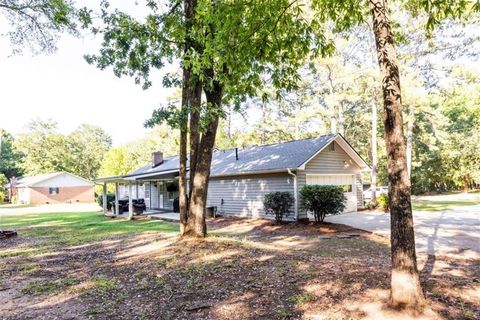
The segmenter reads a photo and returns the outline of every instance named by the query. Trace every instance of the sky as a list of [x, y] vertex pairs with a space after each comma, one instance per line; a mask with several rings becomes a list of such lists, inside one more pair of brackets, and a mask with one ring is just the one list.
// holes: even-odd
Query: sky
[[[23, 131], [26, 124], [33, 118], [52, 119], [58, 122], [59, 132], [69, 133], [81, 124], [86, 123], [102, 127], [112, 138], [115, 146], [143, 137], [147, 131], [143, 126], [143, 122], [149, 117], [154, 109], [159, 107], [173, 92], [162, 87], [161, 82], [163, 73], [159, 71], [151, 74], [155, 85], [145, 91], [129, 77], [117, 78], [110, 69], [101, 71], [93, 65], [87, 64], [83, 58], [84, 54], [97, 52], [100, 41], [90, 34], [76, 38], [69, 35], [63, 35], [57, 45], [58, 50], [55, 54], [33, 56], [28, 50], [21, 56], [10, 56], [11, 50], [8, 39], [0, 37], [0, 127], [15, 135]], [[122, 0], [123, 5], [130, 1], [129, 12], [138, 13], [140, 9], [132, 4], [131, 0]], [[5, 21], [0, 21], [0, 30], [5, 25]], [[97, 1], [85, 1], [95, 6]]]

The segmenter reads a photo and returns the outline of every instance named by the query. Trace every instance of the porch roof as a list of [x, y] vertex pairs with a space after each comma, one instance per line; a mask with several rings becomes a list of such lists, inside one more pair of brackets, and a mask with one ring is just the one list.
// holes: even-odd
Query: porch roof
[[154, 179], [175, 179], [178, 175], [178, 168], [173, 170], [169, 170], [158, 172], [152, 172], [141, 174], [131, 174], [120, 176], [109, 177], [99, 178], [94, 180], [95, 182], [104, 183], [126, 183], [134, 181], [144, 181]]

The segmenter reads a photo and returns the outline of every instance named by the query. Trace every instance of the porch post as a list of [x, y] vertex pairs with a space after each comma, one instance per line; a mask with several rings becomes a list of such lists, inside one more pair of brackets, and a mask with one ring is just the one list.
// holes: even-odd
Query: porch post
[[115, 214], [118, 215], [119, 213], [119, 185], [117, 181], [115, 184]]
[[132, 197], [133, 195], [132, 188], [132, 184], [133, 183], [129, 182], [129, 220], [133, 219], [133, 201]]
[[102, 201], [103, 211], [104, 215], [107, 214], [107, 191], [106, 182], [103, 183], [103, 188]]

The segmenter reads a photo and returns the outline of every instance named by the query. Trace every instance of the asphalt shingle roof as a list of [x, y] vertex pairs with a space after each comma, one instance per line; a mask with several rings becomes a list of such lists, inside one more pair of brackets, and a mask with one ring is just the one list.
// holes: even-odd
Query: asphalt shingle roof
[[35, 184], [40, 182], [51, 178], [62, 174], [62, 172], [52, 172], [54, 173], [41, 174], [33, 176], [25, 177], [22, 178], [17, 180], [17, 187], [25, 187], [35, 185]]
[[[226, 150], [216, 150], [213, 155], [211, 170], [211, 176], [232, 175], [240, 173], [252, 173], [265, 171], [286, 169], [289, 168], [294, 169], [299, 167], [321, 149], [335, 138], [335, 133], [314, 138], [291, 141], [281, 143], [249, 147], [245, 148], [238, 148], [238, 159], [236, 161], [235, 148]], [[163, 163], [156, 167], [152, 168], [151, 164], [144, 165], [126, 176], [160, 173], [179, 169], [179, 156], [165, 158]]]

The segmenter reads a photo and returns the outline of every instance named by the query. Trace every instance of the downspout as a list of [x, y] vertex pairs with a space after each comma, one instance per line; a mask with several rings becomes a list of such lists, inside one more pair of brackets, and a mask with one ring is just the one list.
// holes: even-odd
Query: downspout
[[295, 178], [293, 178], [294, 182], [294, 205], [295, 221], [298, 222], [298, 200], [297, 175], [292, 172], [290, 168], [287, 168], [287, 172]]

